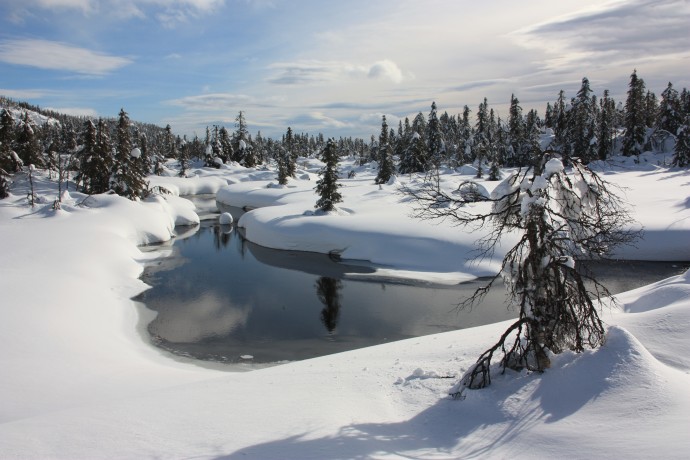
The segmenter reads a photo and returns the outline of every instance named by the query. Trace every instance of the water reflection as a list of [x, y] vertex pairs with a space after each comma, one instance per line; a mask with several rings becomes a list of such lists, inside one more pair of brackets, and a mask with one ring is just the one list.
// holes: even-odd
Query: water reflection
[[336, 328], [341, 307], [340, 302], [340, 292], [342, 289], [342, 282], [333, 278], [327, 277], [320, 277], [317, 281], [316, 286], [317, 292], [317, 296], [324, 306], [321, 312], [321, 320], [329, 333], [333, 333]]
[[[513, 318], [516, 313], [505, 306], [505, 292], [498, 286], [490, 292], [482, 304], [470, 310], [456, 311], [456, 304], [484, 283], [480, 280], [455, 286], [438, 286], [373, 278], [373, 267], [337, 263], [324, 254], [272, 250], [247, 241], [231, 226], [221, 226], [212, 221], [203, 221], [200, 226], [190, 230], [179, 229], [179, 236], [171, 247], [164, 247], [169, 255], [146, 268], [142, 279], [152, 287], [137, 298], [158, 314], [147, 328], [156, 345], [175, 353], [200, 359], [224, 362], [240, 362], [243, 356], [253, 356], [253, 363], [264, 363], [305, 359], [385, 342], [462, 328], [472, 327]], [[621, 271], [607, 265], [604, 269], [611, 283], [617, 283], [617, 277], [629, 282], [629, 269]], [[660, 279], [682, 270], [665, 264], [667, 272], [650, 275]], [[642, 276], [644, 284], [650, 278]]]
[[219, 225], [214, 227], [213, 226], [214, 243], [214, 247], [218, 250], [220, 250], [227, 247], [231, 240], [234, 232], [234, 225]]

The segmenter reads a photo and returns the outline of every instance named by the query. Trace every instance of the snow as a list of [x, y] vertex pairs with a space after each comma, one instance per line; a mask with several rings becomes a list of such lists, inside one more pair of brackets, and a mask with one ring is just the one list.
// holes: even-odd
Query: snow
[[564, 170], [564, 166], [561, 160], [557, 158], [552, 158], [545, 164], [544, 169], [544, 175], [548, 177], [556, 173], [560, 173]]
[[[26, 201], [27, 180], [15, 180], [10, 198], [0, 200], [1, 305], [0, 309], [0, 450], [2, 458], [251, 458], [258, 459], [387, 458], [684, 458], [690, 450], [690, 334], [690, 272], [618, 296], [621, 306], [603, 309], [608, 339], [604, 347], [579, 354], [566, 352], [552, 358], [552, 367], [543, 374], [509, 372], [495, 375], [488, 389], [464, 392], [465, 400], [450, 400], [447, 393], [462, 373], [508, 326], [502, 323], [443, 333], [252, 371], [251, 354], [234, 367], [203, 365], [171, 356], [149, 345], [144, 330], [153, 313], [130, 299], [147, 288], [139, 278], [144, 266], [171, 251], [165, 244], [152, 253], [139, 251], [138, 244], [171, 239], [175, 225], [199, 222], [192, 204], [178, 195], [216, 193], [223, 202], [257, 209], [244, 215], [239, 222], [251, 240], [272, 247], [340, 253], [343, 258], [363, 259], [377, 265], [381, 274], [455, 281], [495, 272], [510, 238], [493, 259], [473, 264], [465, 261], [483, 231], [464, 232], [448, 222], [421, 222], [410, 216], [412, 202], [399, 192], [401, 184], [419, 184], [423, 178], [407, 175], [381, 187], [373, 183], [376, 171], [348, 164], [357, 178], [343, 179], [341, 213], [310, 215], [317, 197], [313, 191], [319, 161], [300, 159], [298, 175], [312, 180], [292, 180], [287, 188], [268, 188], [276, 173], [233, 166], [189, 169], [190, 178], [150, 177], [151, 183], [172, 192], [136, 202], [113, 195], [86, 196], [71, 189], [57, 212], [51, 208], [58, 190], [40, 169], [33, 175], [37, 194], [47, 205], [30, 208]], [[690, 172], [657, 165], [666, 161], [650, 154], [633, 164], [624, 159], [598, 166], [605, 178], [623, 187], [646, 234], [637, 247], [618, 250], [622, 258], [654, 260], [690, 260], [690, 211], [687, 188]], [[449, 192], [472, 177], [449, 171], [441, 180]], [[481, 180], [489, 192], [500, 184]]]
[[230, 213], [226, 212], [222, 212], [219, 218], [219, 223], [222, 225], [229, 225], [233, 223], [233, 217]]
[[142, 153], [140, 149], [137, 147], [134, 147], [130, 153], [130, 156], [133, 158], [140, 158]]

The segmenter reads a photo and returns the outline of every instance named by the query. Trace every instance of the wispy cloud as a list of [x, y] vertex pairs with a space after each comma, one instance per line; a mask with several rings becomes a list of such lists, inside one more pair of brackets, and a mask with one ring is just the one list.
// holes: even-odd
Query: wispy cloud
[[210, 13], [225, 4], [225, 0], [6, 0], [7, 14], [17, 22], [21, 21], [21, 18], [32, 15], [34, 10], [47, 10], [55, 12], [76, 11], [88, 17], [104, 15], [117, 19], [144, 18], [149, 16], [156, 17], [165, 27], [173, 27], [178, 24]]
[[459, 92], [492, 86], [499, 84], [504, 83], [508, 81], [507, 79], [487, 79], [489, 80], [470, 81], [450, 88], [450, 91], [455, 91]]
[[27, 100], [39, 98], [46, 96], [52, 93], [52, 91], [40, 89], [12, 89], [0, 88], [0, 95], [19, 100]]
[[130, 58], [115, 56], [74, 46], [60, 42], [36, 39], [15, 39], [0, 42], [0, 61], [10, 64], [28, 66], [43, 69], [73, 72], [84, 75], [99, 76], [110, 73], [133, 62]]
[[359, 79], [366, 78], [380, 80], [389, 80], [395, 83], [400, 83], [404, 78], [403, 72], [396, 63], [386, 58], [370, 65], [354, 64], [349, 62], [335, 61], [305, 60], [290, 62], [282, 62], [271, 64], [268, 68], [276, 73], [268, 79], [269, 83], [281, 85], [301, 85], [322, 82], [334, 82], [345, 79]]
[[318, 129], [339, 129], [351, 127], [351, 123], [336, 119], [321, 112], [316, 111], [297, 116], [292, 118], [291, 121], [293, 125], [306, 127], [307, 129], [311, 128]]
[[51, 110], [56, 112], [74, 116], [87, 117], [97, 117], [98, 113], [95, 109], [82, 107], [46, 107], [46, 110]]
[[571, 66], [610, 64], [652, 55], [688, 54], [688, 24], [690, 24], [690, 2], [682, 0], [671, 1], [645, 0], [627, 0], [608, 2], [565, 16], [560, 17], [518, 30], [511, 35], [520, 45], [544, 50], [551, 56], [544, 61], [544, 67], [553, 69]]
[[252, 98], [246, 95], [226, 93], [212, 93], [185, 97], [177, 99], [169, 100], [168, 103], [172, 105], [183, 107], [188, 110], [201, 110], [205, 111], [212, 110], [223, 110], [234, 109], [236, 107], [243, 107], [252, 102]]
[[271, 64], [268, 69], [276, 71], [276, 75], [268, 79], [269, 83], [284, 85], [300, 85], [317, 82], [330, 81], [335, 79], [342, 74], [346, 67], [346, 63], [334, 62], [306, 60], [287, 63], [282, 62]]
[[368, 75], [370, 78], [381, 79], [388, 79], [395, 83], [400, 83], [403, 79], [403, 73], [396, 63], [390, 60], [386, 59], [375, 63], [369, 68]]

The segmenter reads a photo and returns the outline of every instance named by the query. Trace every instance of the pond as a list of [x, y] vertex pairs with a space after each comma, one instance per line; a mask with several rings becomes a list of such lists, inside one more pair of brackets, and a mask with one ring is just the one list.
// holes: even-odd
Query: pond
[[[147, 327], [153, 344], [180, 356], [223, 363], [265, 364], [305, 359], [403, 339], [497, 322], [515, 317], [517, 313], [506, 307], [504, 289], [499, 285], [474, 309], [459, 310], [456, 305], [484, 283], [480, 280], [449, 286], [376, 277], [372, 267], [337, 262], [322, 254], [272, 250], [248, 242], [234, 227], [218, 225], [215, 218], [193, 229], [180, 229], [181, 235], [171, 244], [172, 253], [147, 266], [142, 278], [151, 288], [136, 298], [158, 314]], [[680, 264], [645, 262], [601, 264], [594, 268], [606, 285], [615, 293], [653, 282], [678, 273], [684, 268]], [[211, 219], [216, 215], [212, 198], [204, 202], [197, 199], [197, 205], [207, 208], [201, 215]]]

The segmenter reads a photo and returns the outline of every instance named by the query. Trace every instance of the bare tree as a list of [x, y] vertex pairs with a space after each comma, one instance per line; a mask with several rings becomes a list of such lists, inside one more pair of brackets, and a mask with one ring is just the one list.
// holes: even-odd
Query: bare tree
[[[597, 311], [598, 302], [610, 293], [585, 269], [576, 269], [576, 260], [603, 258], [617, 245], [631, 243], [640, 235], [630, 229], [632, 221], [614, 187], [577, 160], [571, 161], [572, 167], [568, 173], [559, 154], [545, 152], [537, 166], [519, 170], [499, 184], [490, 196], [467, 192], [473, 188], [466, 185], [453, 193], [441, 189], [439, 181], [429, 181], [421, 188], [405, 190], [415, 199], [417, 216], [423, 219], [451, 219], [455, 224], [463, 226], [488, 227], [488, 232], [479, 242], [478, 259], [491, 255], [504, 235], [515, 232], [520, 236], [518, 243], [506, 253], [499, 273], [459, 306], [464, 308], [480, 301], [498, 279], [503, 278], [512, 305], [519, 310], [518, 319], [505, 331], [496, 344], [484, 352], [451, 391], [451, 396], [460, 397], [465, 388], [478, 389], [490, 384], [492, 362], [496, 353], [501, 353], [500, 369], [526, 369], [541, 372], [550, 366], [549, 353], [557, 354], [567, 349], [578, 352], [604, 344], [605, 330]], [[490, 203], [490, 207], [470, 204], [477, 201]]]

